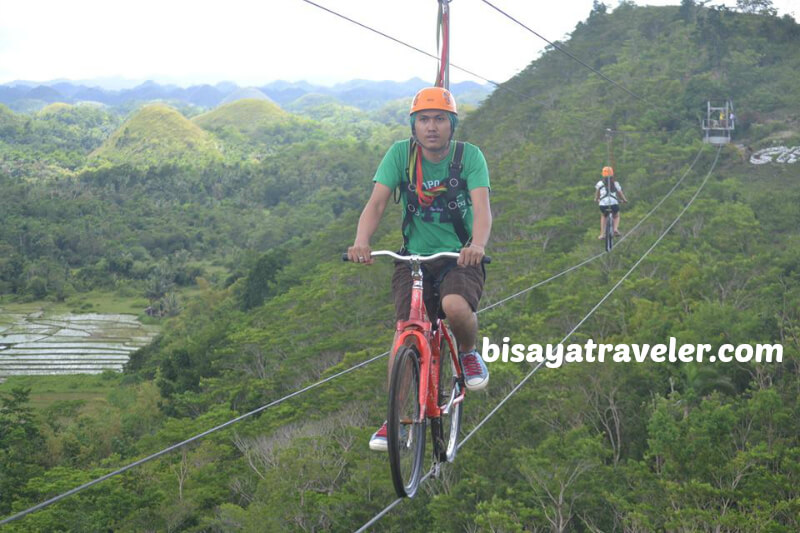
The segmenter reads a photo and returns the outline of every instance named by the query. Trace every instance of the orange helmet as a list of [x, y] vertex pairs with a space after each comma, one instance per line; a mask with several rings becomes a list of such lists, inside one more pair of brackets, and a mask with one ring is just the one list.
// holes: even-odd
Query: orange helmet
[[428, 87], [420, 90], [416, 95], [413, 100], [409, 114], [413, 114], [419, 111], [426, 110], [441, 110], [450, 112], [457, 115], [457, 111], [455, 99], [449, 91], [441, 87]]
[[605, 177], [613, 176], [614, 174], [613, 168], [609, 166], [605, 166], [602, 170], [602, 176]]

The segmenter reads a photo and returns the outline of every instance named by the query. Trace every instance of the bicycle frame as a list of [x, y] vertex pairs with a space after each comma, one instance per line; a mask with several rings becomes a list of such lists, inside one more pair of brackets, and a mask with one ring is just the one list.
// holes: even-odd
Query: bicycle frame
[[391, 351], [395, 354], [400, 347], [411, 342], [417, 347], [420, 357], [420, 375], [419, 392], [420, 404], [419, 419], [415, 422], [421, 422], [428, 418], [438, 418], [447, 413], [452, 406], [463, 401], [465, 394], [464, 387], [457, 398], [451, 398], [447, 406], [438, 405], [439, 380], [442, 361], [440, 352], [441, 340], [447, 342], [455, 371], [456, 379], [462, 379], [461, 368], [457, 359], [457, 350], [451, 334], [444, 321], [436, 318], [436, 329], [429, 320], [423, 297], [423, 276], [420, 260], [412, 256], [410, 261], [412, 269], [412, 287], [409, 319], [398, 321], [396, 329], [399, 334]]

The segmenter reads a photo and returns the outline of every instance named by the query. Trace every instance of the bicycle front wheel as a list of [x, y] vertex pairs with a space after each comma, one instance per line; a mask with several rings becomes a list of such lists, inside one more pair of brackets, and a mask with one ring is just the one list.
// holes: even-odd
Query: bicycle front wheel
[[388, 432], [388, 450], [393, 482], [398, 497], [414, 497], [421, 477], [425, 446], [425, 420], [419, 421], [420, 411], [419, 385], [420, 381], [420, 359], [416, 348], [402, 345], [397, 352], [394, 362], [389, 393], [389, 410], [387, 418]]

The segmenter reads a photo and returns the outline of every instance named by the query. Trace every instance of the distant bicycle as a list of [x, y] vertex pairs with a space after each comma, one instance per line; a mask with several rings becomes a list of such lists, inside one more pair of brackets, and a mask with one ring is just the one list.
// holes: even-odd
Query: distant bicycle
[[604, 236], [605, 248], [606, 252], [610, 252], [613, 247], [613, 240], [614, 236], [613, 225], [613, 216], [612, 206], [604, 206], [600, 208], [603, 210], [603, 215], [606, 219]]

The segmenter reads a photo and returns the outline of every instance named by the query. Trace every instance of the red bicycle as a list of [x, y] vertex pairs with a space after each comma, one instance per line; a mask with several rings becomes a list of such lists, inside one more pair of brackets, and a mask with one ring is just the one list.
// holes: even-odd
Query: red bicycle
[[[399, 497], [413, 497], [417, 491], [422, 474], [426, 440], [426, 425], [430, 420], [433, 451], [433, 474], [438, 475], [442, 463], [453, 461], [456, 455], [461, 424], [462, 408], [466, 390], [455, 339], [444, 320], [437, 318], [434, 324], [430, 322], [423, 298], [423, 263], [446, 257], [458, 259], [459, 253], [443, 252], [426, 257], [415, 255], [404, 256], [388, 251], [372, 251], [371, 257], [385, 256], [410, 264], [412, 277], [411, 302], [409, 319], [397, 322], [397, 337], [391, 352], [395, 354], [391, 375], [387, 421], [389, 458], [394, 487]], [[490, 260], [484, 256], [484, 263]]]

